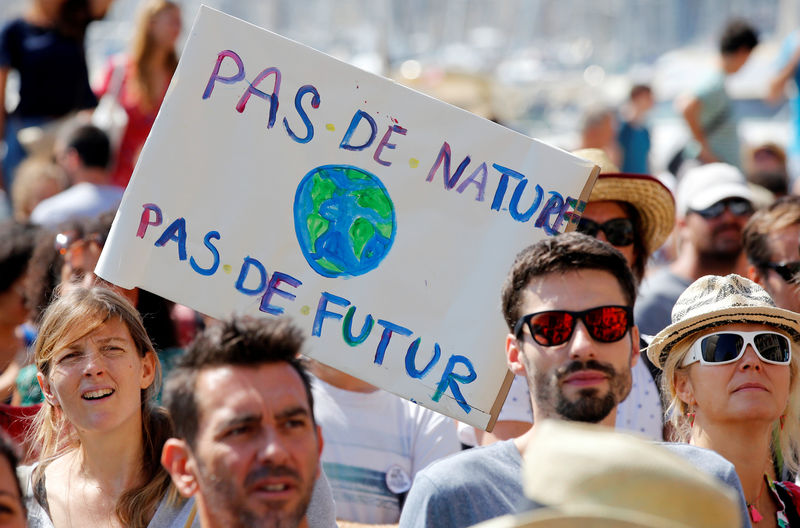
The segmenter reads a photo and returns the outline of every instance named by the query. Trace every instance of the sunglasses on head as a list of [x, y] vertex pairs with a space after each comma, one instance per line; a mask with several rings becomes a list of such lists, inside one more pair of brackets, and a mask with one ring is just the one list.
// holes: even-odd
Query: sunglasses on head
[[771, 269], [777, 272], [782, 279], [787, 282], [793, 282], [796, 278], [800, 278], [800, 262], [782, 262], [778, 263], [770, 262], [765, 262], [760, 264], [761, 267]]
[[600, 230], [604, 233], [607, 241], [612, 245], [621, 247], [631, 245], [634, 241], [634, 227], [632, 221], [627, 218], [615, 218], [607, 221], [601, 224], [589, 219], [582, 217], [579, 222], [577, 230], [595, 238]]
[[65, 255], [69, 250], [74, 248], [82, 249], [89, 244], [95, 244], [101, 248], [104, 246], [105, 241], [105, 237], [98, 233], [88, 234], [82, 237], [74, 232], [66, 232], [64, 233], [58, 233], [54, 240], [54, 247], [61, 255]]
[[722, 215], [726, 207], [733, 215], [740, 216], [744, 216], [752, 214], [753, 210], [752, 204], [747, 200], [743, 198], [731, 198], [719, 201], [708, 207], [700, 210], [690, 209], [705, 219], [715, 219]]
[[691, 346], [682, 364], [684, 367], [696, 362], [706, 365], [721, 365], [736, 362], [743, 356], [747, 345], [752, 345], [759, 358], [766, 363], [782, 365], [789, 364], [791, 357], [791, 346], [789, 340], [785, 335], [772, 331], [755, 331], [751, 332], [735, 331], [721, 331], [703, 337], [695, 341]]
[[624, 337], [628, 330], [633, 324], [633, 313], [631, 308], [626, 306], [601, 306], [582, 311], [553, 310], [528, 314], [521, 317], [517, 322], [514, 329], [515, 336], [519, 339], [526, 324], [535, 342], [542, 346], [557, 346], [569, 341], [578, 320], [582, 320], [590, 336], [597, 341], [607, 343], [618, 341]]

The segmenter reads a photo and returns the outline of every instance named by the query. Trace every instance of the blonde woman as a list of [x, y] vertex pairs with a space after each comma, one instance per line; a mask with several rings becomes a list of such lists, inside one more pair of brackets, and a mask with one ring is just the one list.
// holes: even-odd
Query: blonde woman
[[664, 394], [670, 400], [667, 415], [672, 423], [677, 440], [716, 451], [733, 463], [742, 485], [751, 522], [756, 528], [800, 526], [797, 508], [800, 503], [800, 489], [791, 482], [776, 482], [774, 464], [797, 472], [800, 453], [800, 386], [797, 381], [800, 358], [794, 349], [800, 338], [800, 314], [776, 307], [769, 295], [758, 284], [736, 275], [702, 277], [689, 286], [679, 298], [672, 312], [672, 324], [657, 334], [647, 351], [651, 361], [663, 370]]
[[159, 384], [160, 372], [159, 364], [137, 311], [127, 300], [109, 289], [74, 287], [52, 303], [44, 314], [35, 348], [35, 361], [45, 401], [35, 419], [32, 444], [40, 449], [37, 464], [20, 472], [25, 484], [30, 527], [90, 526], [95, 527], [176, 527], [189, 525], [190, 506], [171, 493], [170, 477], [160, 464], [161, 447], [171, 433], [170, 423], [164, 411], [151, 403]]
[[140, 151], [149, 133], [178, 62], [175, 46], [181, 31], [181, 15], [179, 5], [169, 0], [147, 0], [142, 7], [134, 32], [131, 49], [126, 59], [111, 61], [98, 94], [103, 95], [106, 91], [114, 89], [112, 79], [121, 72], [114, 71], [121, 68], [124, 75], [117, 96], [118, 101], [127, 112], [128, 122], [121, 140], [112, 175], [112, 183], [123, 187], [127, 186]]

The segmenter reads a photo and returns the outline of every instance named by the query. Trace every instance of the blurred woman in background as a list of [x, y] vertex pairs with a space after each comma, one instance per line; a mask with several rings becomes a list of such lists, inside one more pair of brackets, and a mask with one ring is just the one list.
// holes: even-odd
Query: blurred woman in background
[[112, 183], [123, 187], [127, 186], [140, 151], [149, 133], [178, 62], [175, 46], [181, 31], [181, 15], [179, 6], [170, 0], [148, 0], [144, 3], [134, 33], [129, 56], [121, 60], [114, 59], [108, 67], [98, 96], [114, 89], [114, 76], [124, 73], [116, 98], [128, 115], [127, 126], [122, 136], [112, 173]]

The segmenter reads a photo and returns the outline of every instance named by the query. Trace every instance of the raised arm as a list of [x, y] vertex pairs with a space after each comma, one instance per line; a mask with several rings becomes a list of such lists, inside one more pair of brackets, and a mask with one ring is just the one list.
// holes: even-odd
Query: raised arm
[[786, 82], [793, 77], [800, 63], [800, 45], [795, 48], [790, 58], [782, 68], [770, 79], [768, 88], [767, 101], [773, 103], [780, 101], [783, 95]]

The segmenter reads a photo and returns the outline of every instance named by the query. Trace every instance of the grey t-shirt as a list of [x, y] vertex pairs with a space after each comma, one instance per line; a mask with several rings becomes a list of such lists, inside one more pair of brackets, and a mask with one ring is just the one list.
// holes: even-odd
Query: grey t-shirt
[[[451, 528], [467, 527], [498, 516], [539, 508], [543, 506], [524, 496], [522, 485], [522, 458], [513, 441], [509, 440], [481, 448], [474, 448], [446, 458], [433, 464], [418, 474], [410, 491], [400, 519], [400, 528], [437, 527]], [[750, 527], [746, 504], [739, 479], [732, 464], [715, 452], [686, 444], [668, 443], [657, 444], [690, 462], [693, 466], [732, 488], [739, 498], [739, 508], [744, 528]]]
[[634, 308], [634, 320], [639, 329], [641, 334], [651, 336], [655, 335], [671, 323], [671, 311], [678, 298], [692, 282], [687, 280], [672, 273], [667, 266], [645, 279], [642, 284]]
[[400, 528], [434, 527], [439, 528], [465, 528], [486, 520], [515, 511], [524, 498], [522, 486], [522, 457], [511, 439], [484, 447], [473, 448], [450, 456], [433, 463], [417, 474], [402, 511], [399, 523]]
[[732, 463], [714, 451], [682, 443], [663, 442], [657, 444], [686, 460], [700, 471], [714, 477], [734, 490], [738, 497], [742, 527], [747, 528], [751, 526], [745, 498], [743, 492], [739, 478]]

